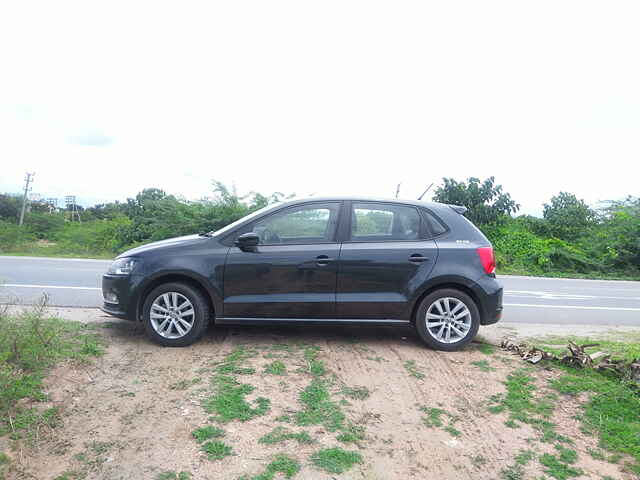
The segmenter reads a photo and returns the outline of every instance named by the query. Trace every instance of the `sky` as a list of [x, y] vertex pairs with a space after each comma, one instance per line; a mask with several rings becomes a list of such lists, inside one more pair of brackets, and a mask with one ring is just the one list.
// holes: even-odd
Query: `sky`
[[639, 194], [640, 149], [640, 2], [634, 1], [367, 1], [134, 1], [25, 2], [2, 2], [0, 9], [0, 192], [20, 192], [26, 171], [35, 172], [33, 191], [49, 198], [75, 194], [82, 204], [126, 199], [148, 186], [193, 200], [210, 195], [212, 179], [235, 185], [241, 194], [249, 191], [294, 193], [299, 196], [345, 194], [393, 197], [400, 182], [400, 198], [417, 198], [427, 186], [443, 178], [494, 177], [521, 206], [521, 213], [541, 214], [542, 204], [560, 191], [572, 192], [589, 203]]

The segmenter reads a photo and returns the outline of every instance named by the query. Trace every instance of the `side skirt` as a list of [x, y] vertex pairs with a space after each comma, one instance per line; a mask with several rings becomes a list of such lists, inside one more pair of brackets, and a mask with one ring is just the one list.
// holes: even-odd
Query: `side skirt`
[[223, 317], [214, 319], [216, 324], [233, 325], [299, 325], [303, 324], [314, 325], [348, 325], [371, 326], [408, 326], [412, 323], [408, 320], [386, 319], [334, 319], [328, 318], [324, 319], [304, 318], [227, 318]]

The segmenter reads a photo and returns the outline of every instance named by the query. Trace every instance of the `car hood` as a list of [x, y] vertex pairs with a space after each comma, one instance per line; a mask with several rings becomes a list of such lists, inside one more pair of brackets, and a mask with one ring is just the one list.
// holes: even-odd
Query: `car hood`
[[121, 253], [117, 258], [133, 256], [142, 254], [146, 252], [179, 245], [190, 245], [207, 239], [209, 237], [206, 237], [195, 234], [193, 235], [181, 236], [155, 242], [139, 246]]

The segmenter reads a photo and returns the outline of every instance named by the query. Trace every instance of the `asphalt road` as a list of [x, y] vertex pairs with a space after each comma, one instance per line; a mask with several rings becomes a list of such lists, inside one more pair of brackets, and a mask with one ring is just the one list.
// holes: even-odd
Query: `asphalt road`
[[[640, 282], [537, 278], [533, 277], [498, 276], [505, 288], [503, 320], [510, 322], [564, 324], [617, 325], [640, 326]], [[49, 302], [51, 306], [96, 307], [102, 305], [101, 276], [110, 264], [110, 260], [68, 259], [56, 259], [32, 257], [18, 257], [0, 256], [0, 303], [14, 303], [27, 304], [35, 302], [44, 293], [49, 294]]]

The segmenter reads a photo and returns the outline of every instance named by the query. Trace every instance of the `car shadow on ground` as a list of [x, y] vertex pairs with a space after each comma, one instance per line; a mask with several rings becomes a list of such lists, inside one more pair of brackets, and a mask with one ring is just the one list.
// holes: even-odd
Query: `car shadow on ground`
[[[403, 345], [423, 346], [414, 329], [409, 327], [331, 326], [310, 325], [242, 326], [216, 325], [212, 323], [198, 343], [203, 344], [221, 344], [227, 341], [235, 344], [242, 343], [259, 343], [263, 341], [270, 343], [315, 344], [320, 343], [367, 344], [371, 345], [391, 342]], [[102, 323], [102, 327], [111, 330], [110, 337], [115, 341], [121, 340], [153, 344], [146, 336], [144, 327], [139, 323], [125, 320], [109, 319]]]

